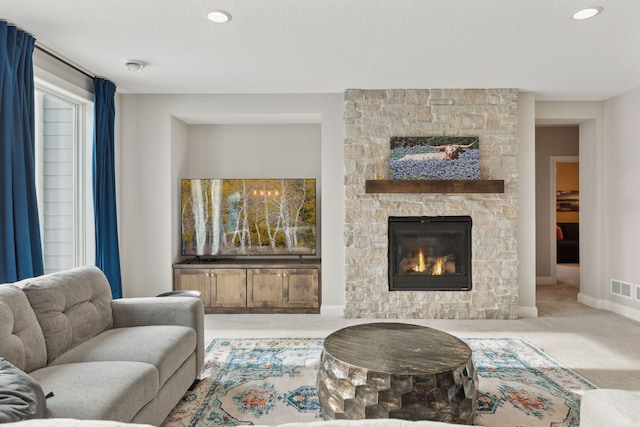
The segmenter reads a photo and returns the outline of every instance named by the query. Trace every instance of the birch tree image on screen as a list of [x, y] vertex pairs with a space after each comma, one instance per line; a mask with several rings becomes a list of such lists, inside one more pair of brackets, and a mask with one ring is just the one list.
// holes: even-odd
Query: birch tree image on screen
[[192, 201], [191, 206], [193, 214], [196, 243], [196, 250], [200, 253], [204, 253], [204, 247], [206, 239], [206, 234], [209, 218], [209, 213], [208, 192], [202, 190], [202, 180], [195, 180], [192, 185]]
[[315, 179], [225, 179], [221, 180], [183, 180], [182, 199], [182, 255], [252, 255], [256, 254], [281, 255], [291, 254], [302, 255], [315, 253], [316, 213], [316, 202]]
[[219, 253], [219, 237], [221, 180], [205, 179], [193, 179], [191, 180], [182, 180], [182, 246], [182, 253], [186, 252], [201, 255], [211, 255]]

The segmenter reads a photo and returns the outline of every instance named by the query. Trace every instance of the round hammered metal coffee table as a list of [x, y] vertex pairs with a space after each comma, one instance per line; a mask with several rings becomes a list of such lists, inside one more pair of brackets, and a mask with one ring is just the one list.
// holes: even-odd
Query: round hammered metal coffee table
[[468, 345], [456, 337], [435, 329], [402, 323], [370, 323], [344, 328], [333, 333], [325, 339], [317, 378], [318, 394], [324, 418], [330, 420], [335, 419], [396, 418], [410, 420], [429, 420], [463, 424], [473, 424], [478, 400], [478, 377], [473, 363], [471, 350]]

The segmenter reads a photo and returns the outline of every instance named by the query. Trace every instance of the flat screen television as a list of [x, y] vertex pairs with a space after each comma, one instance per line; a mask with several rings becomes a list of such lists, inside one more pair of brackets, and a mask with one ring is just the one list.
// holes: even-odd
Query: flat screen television
[[316, 255], [316, 180], [312, 178], [288, 179], [181, 179], [181, 252], [183, 256], [212, 257], [265, 255]]

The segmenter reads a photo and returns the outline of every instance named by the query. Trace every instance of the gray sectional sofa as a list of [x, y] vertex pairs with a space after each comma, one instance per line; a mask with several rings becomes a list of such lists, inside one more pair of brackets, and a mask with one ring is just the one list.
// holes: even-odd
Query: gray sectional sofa
[[201, 299], [188, 297], [161, 297], [112, 299], [109, 285], [103, 273], [97, 267], [80, 267], [72, 270], [46, 275], [12, 284], [0, 285], [0, 356], [36, 380], [47, 397], [43, 417], [101, 420], [159, 425], [200, 374], [204, 360], [204, 311]]

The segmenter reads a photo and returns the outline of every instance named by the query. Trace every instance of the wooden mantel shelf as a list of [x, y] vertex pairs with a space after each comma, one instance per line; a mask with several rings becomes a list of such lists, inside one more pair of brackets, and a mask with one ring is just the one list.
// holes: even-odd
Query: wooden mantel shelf
[[369, 194], [378, 193], [504, 193], [504, 180], [365, 180], [365, 192]]

